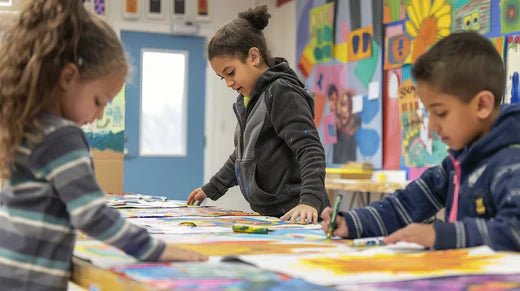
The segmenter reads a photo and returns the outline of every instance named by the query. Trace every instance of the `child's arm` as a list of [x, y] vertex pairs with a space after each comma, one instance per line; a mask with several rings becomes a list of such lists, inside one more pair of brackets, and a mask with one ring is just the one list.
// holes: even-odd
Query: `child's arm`
[[348, 238], [354, 238], [380, 236], [386, 236], [414, 222], [421, 222], [434, 215], [442, 208], [445, 203], [445, 197], [449, 183], [449, 179], [447, 173], [448, 161], [446, 158], [441, 165], [429, 169], [419, 178], [411, 182], [405, 189], [397, 191], [381, 200], [372, 203], [366, 207], [344, 212], [342, 214], [346, 221], [348, 230]]
[[[518, 163], [495, 171], [495, 176], [492, 181], [489, 189], [491, 197], [493, 197], [496, 210], [496, 214], [492, 219], [478, 218], [464, 218], [460, 221], [452, 223], [438, 223], [434, 224], [436, 238], [434, 248], [439, 249], [459, 248], [486, 245], [496, 250], [503, 250], [520, 251], [520, 169], [518, 169]], [[494, 207], [489, 205], [485, 205], [485, 207]]]
[[217, 200], [226, 193], [228, 189], [238, 184], [236, 177], [235, 170], [235, 164], [236, 154], [234, 150], [226, 162], [221, 168], [210, 180], [210, 181], [201, 187], [202, 190], [207, 197], [213, 200]]
[[127, 253], [141, 260], [157, 261], [165, 248], [165, 244], [149, 235], [146, 230], [130, 223], [115, 210], [105, 205], [105, 195], [96, 182], [86, 141], [83, 132], [77, 127], [70, 126], [59, 129], [47, 136], [44, 141], [33, 150], [29, 163], [35, 177], [39, 179], [51, 182], [57, 195], [53, 207], [54, 215], [69, 216], [74, 228], [80, 229], [91, 236], [121, 249]]

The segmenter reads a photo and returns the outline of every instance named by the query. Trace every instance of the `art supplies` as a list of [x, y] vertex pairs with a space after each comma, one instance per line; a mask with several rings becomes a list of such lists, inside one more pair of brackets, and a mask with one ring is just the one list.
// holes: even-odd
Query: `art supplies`
[[351, 246], [360, 247], [379, 246], [383, 246], [385, 245], [384, 241], [384, 237], [370, 237], [366, 238], [363, 238], [353, 239], [351, 243], [353, 245]]
[[244, 233], [264, 234], [268, 234], [269, 230], [267, 227], [258, 226], [254, 225], [236, 224], [235, 223], [232, 227], [233, 232]]
[[332, 215], [331, 214], [331, 219], [329, 224], [329, 228], [327, 234], [327, 239], [331, 239], [333, 233], [336, 227], [336, 219], [341, 203], [343, 196], [340, 194], [339, 193], [336, 197], [336, 198]]

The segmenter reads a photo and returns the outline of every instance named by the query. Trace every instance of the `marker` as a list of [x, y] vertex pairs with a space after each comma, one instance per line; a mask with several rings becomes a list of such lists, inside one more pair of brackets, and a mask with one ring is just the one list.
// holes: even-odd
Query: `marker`
[[365, 238], [353, 239], [352, 241], [352, 245], [356, 247], [362, 247], [379, 246], [383, 246], [385, 245], [384, 241], [384, 237], [368, 237], [370, 238]]
[[232, 227], [233, 232], [242, 233], [264, 234], [268, 234], [269, 230], [267, 227], [256, 226], [252, 225], [240, 224], [234, 224]]
[[340, 206], [341, 202], [343, 197], [342, 194], [337, 194], [335, 202], [334, 207], [329, 225], [329, 228], [327, 234], [327, 239], [329, 239], [330, 240], [334, 231], [336, 227], [336, 219]]

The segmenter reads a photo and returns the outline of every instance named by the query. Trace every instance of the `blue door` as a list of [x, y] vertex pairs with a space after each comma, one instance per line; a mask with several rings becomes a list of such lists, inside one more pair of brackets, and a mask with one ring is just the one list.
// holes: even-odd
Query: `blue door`
[[[124, 183], [123, 187], [125, 192], [139, 193], [166, 196], [171, 199], [185, 199], [192, 189], [202, 184], [203, 180], [204, 145], [204, 126], [205, 76], [204, 37], [174, 36], [166, 34], [121, 31], [121, 38], [133, 66], [131, 80], [126, 84], [125, 143], [126, 153], [124, 163]], [[185, 96], [186, 106], [181, 110], [185, 110], [185, 154], [180, 156], [164, 155], [143, 155], [140, 149], [143, 132], [141, 132], [142, 100], [142, 53], [146, 50], [187, 52], [185, 83]], [[161, 124], [158, 126], [166, 128], [172, 124]], [[174, 81], [177, 76], [166, 77]]]

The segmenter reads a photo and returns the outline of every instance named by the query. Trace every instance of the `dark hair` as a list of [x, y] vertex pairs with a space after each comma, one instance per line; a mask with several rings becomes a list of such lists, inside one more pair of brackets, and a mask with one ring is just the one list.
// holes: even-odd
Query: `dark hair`
[[457, 96], [465, 103], [469, 103], [475, 95], [484, 90], [488, 90], [494, 94], [495, 100], [495, 107], [499, 106], [502, 100], [505, 86], [506, 76], [504, 65], [500, 55], [494, 46], [488, 39], [474, 31], [465, 31], [451, 34], [438, 42], [433, 46], [415, 62], [412, 68], [412, 75], [416, 81], [423, 81], [428, 83], [441, 92]]
[[74, 63], [78, 67], [80, 80], [90, 80], [103, 77], [117, 70], [127, 70], [128, 66], [125, 54], [117, 35], [107, 23], [100, 18], [87, 12], [81, 0], [31, 0], [27, 7], [22, 11], [16, 24], [6, 33], [6, 37], [0, 45], [0, 177], [8, 177], [11, 163], [14, 159], [15, 151], [24, 137], [38, 140], [39, 136], [26, 134], [29, 129], [39, 129], [38, 114], [53, 102], [51, 94], [59, 80], [63, 67], [69, 63]]
[[330, 98], [334, 93], [338, 94], [338, 90], [335, 84], [331, 83], [328, 88], [328, 95], [327, 95], [329, 99], [330, 99]]
[[272, 62], [271, 54], [267, 46], [265, 38], [262, 30], [268, 25], [268, 21], [271, 15], [266, 11], [268, 10], [266, 4], [255, 8], [251, 8], [238, 14], [238, 18], [236, 18], [219, 29], [212, 38], [208, 45], [208, 57], [210, 61], [213, 57], [226, 56], [238, 57], [241, 61], [245, 61], [251, 48], [255, 47], [259, 49], [263, 63], [264, 61], [269, 67]]

